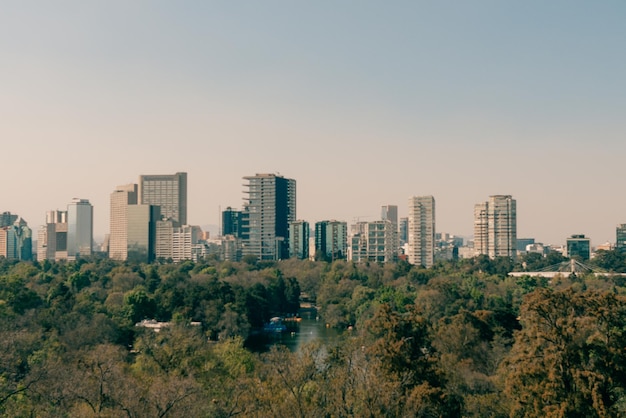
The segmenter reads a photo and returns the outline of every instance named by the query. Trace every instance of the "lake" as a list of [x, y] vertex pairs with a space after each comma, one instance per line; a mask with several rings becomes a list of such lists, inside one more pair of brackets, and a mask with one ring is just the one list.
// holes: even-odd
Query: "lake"
[[313, 309], [307, 309], [300, 312], [301, 321], [299, 321], [292, 332], [274, 333], [265, 333], [249, 337], [246, 344], [252, 351], [263, 352], [268, 350], [275, 345], [285, 345], [291, 352], [296, 352], [305, 344], [319, 339], [322, 343], [331, 343], [337, 340], [341, 336], [342, 332], [333, 328], [327, 328], [322, 318], [317, 319], [317, 311]]

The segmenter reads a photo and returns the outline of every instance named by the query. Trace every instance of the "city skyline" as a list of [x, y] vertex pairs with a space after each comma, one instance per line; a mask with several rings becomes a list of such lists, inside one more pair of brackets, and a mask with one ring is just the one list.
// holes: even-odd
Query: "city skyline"
[[622, 157], [626, 151], [626, 128], [622, 117], [626, 102], [625, 58], [619, 52], [626, 37], [626, 4], [618, 2], [589, 3], [574, 1], [507, 3], [479, 2], [447, 4], [399, 1], [383, 4], [366, 0], [356, 3], [316, 2], [308, 5], [285, 2], [240, 5], [187, 1], [184, 5], [155, 1], [50, 4], [42, 1], [6, 5], [0, 18], [0, 45], [5, 54], [0, 101], [2, 113], [2, 210], [21, 215], [34, 231], [45, 222], [45, 212], [64, 206], [74, 198], [88, 199], [93, 206], [94, 234], [100, 241], [109, 228], [109, 196], [116, 186], [135, 182], [139, 174], [188, 172], [188, 224], [219, 226], [222, 208], [241, 209], [242, 177], [251, 173], [279, 173], [298, 181], [298, 218], [310, 223], [331, 218], [348, 222], [379, 219], [381, 205], [398, 205], [398, 218], [409, 214], [405, 203], [410, 196], [433, 195], [437, 202], [437, 231], [472, 236], [474, 204], [491, 195], [510, 194], [517, 200], [517, 236], [560, 246], [573, 234], [585, 234], [594, 246], [615, 241], [615, 227], [626, 222], [626, 197], [623, 193]]

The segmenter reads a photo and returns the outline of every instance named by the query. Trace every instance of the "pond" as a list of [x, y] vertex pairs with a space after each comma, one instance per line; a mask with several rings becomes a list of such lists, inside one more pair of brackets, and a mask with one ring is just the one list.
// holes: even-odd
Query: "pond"
[[299, 316], [301, 320], [293, 325], [288, 332], [284, 332], [264, 333], [250, 336], [245, 344], [253, 351], [258, 352], [263, 352], [268, 350], [275, 345], [285, 345], [291, 352], [296, 352], [305, 344], [319, 339], [324, 344], [332, 343], [342, 336], [342, 331], [333, 328], [327, 327], [323, 319], [319, 318], [315, 309], [300, 310]]

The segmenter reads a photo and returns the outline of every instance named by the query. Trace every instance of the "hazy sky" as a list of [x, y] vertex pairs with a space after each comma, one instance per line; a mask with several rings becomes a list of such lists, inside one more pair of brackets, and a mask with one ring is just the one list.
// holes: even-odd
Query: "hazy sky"
[[626, 1], [372, 1], [360, 0], [308, 1], [0, 1], [0, 210], [21, 214], [35, 231], [49, 209], [64, 209], [73, 197], [87, 198], [94, 204], [96, 237], [109, 232], [109, 196], [116, 186], [137, 181], [140, 174], [167, 174], [186, 170], [189, 178], [189, 222], [198, 225], [219, 224], [219, 207], [242, 207], [243, 176], [274, 171], [297, 180], [297, 216], [312, 223], [324, 219], [377, 220], [382, 205], [397, 204], [401, 216], [406, 216], [409, 196], [432, 195], [436, 198], [436, 230], [463, 235], [473, 234], [473, 206], [494, 194], [511, 194], [518, 202], [518, 237], [533, 237], [544, 243], [562, 244], [570, 234], [587, 234], [595, 245], [615, 240], [615, 225], [626, 222]]

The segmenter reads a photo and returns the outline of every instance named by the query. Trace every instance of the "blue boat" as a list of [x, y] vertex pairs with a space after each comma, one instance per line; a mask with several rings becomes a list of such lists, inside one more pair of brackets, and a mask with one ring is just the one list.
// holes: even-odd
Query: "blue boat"
[[264, 325], [264, 331], [266, 332], [275, 333], [279, 333], [286, 332], [287, 330], [287, 326], [283, 323], [283, 319], [280, 317], [272, 317], [269, 322]]

